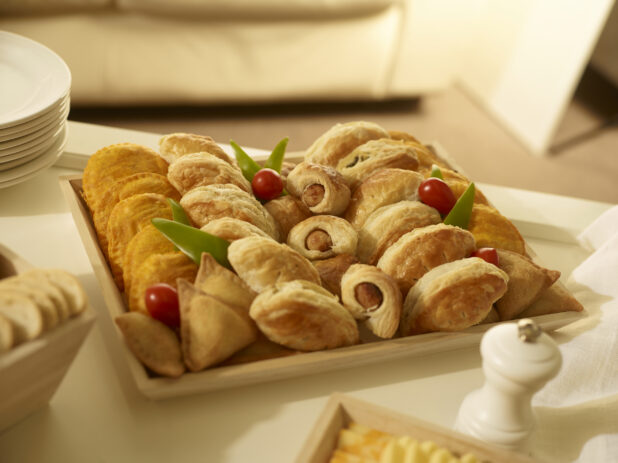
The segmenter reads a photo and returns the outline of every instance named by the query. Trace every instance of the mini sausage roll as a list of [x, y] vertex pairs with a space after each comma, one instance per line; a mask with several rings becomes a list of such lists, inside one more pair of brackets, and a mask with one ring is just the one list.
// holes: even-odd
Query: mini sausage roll
[[370, 140], [390, 137], [387, 131], [375, 123], [362, 121], [354, 121], [352, 122], [336, 124], [323, 134], [309, 147], [305, 153], [305, 160], [310, 162], [333, 167], [336, 167], [339, 160], [345, 156], [358, 146], [363, 144]]
[[287, 243], [288, 245], [310, 260], [316, 260], [328, 258], [340, 254], [355, 254], [358, 241], [357, 233], [354, 229], [346, 220], [339, 217], [327, 215], [317, 215], [304, 220], [293, 227], [288, 236]]
[[341, 296], [341, 280], [343, 275], [351, 265], [358, 263], [358, 259], [354, 255], [346, 254], [340, 254], [340, 255], [322, 260], [314, 261], [313, 264], [318, 271], [323, 287], [333, 294], [339, 297]]
[[418, 188], [424, 179], [422, 175], [413, 171], [394, 168], [386, 168], [368, 176], [354, 191], [344, 216], [357, 230], [361, 228], [368, 216], [378, 208], [404, 200], [418, 201]]
[[399, 201], [399, 202], [382, 207], [372, 213], [358, 233], [358, 243], [357, 254], [361, 263], [375, 265], [387, 249], [406, 233], [414, 229], [441, 222], [441, 216], [437, 210], [418, 201]]
[[377, 266], [396, 280], [402, 293], [407, 294], [409, 290], [426, 272], [439, 265], [469, 256], [476, 248], [474, 237], [470, 232], [459, 227], [438, 223], [438, 224], [417, 228], [403, 235], [387, 249], [379, 260]]
[[319, 285], [320, 279], [318, 272], [309, 260], [285, 244], [278, 243], [270, 239], [256, 236], [250, 236], [232, 242], [228, 248], [228, 259], [234, 270], [252, 289], [258, 293], [268, 286], [277, 283], [299, 279], [307, 280]]
[[159, 150], [160, 154], [168, 163], [172, 163], [184, 155], [199, 152], [207, 152], [230, 164], [235, 166], [235, 163], [215, 141], [212, 137], [208, 136], [186, 133], [174, 133], [163, 136], [159, 141]]
[[359, 146], [346, 156], [338, 161], [337, 170], [342, 174], [350, 188], [353, 190], [368, 176], [378, 170], [384, 168], [399, 168], [407, 170], [417, 170], [419, 163], [416, 155], [416, 151], [412, 146], [401, 141], [389, 139], [370, 140], [364, 144]]
[[272, 341], [290, 348], [305, 351], [314, 351], [356, 344], [359, 340], [358, 326], [350, 313], [338, 301], [336, 297], [320, 286], [303, 280], [295, 280], [270, 286], [256, 297], [250, 308], [250, 315], [262, 332]]
[[217, 184], [193, 188], [181, 198], [180, 203], [187, 214], [196, 226], [201, 227], [214, 220], [223, 217], [231, 217], [246, 221], [256, 226], [265, 232], [275, 240], [279, 239], [278, 227], [271, 215], [253, 195], [232, 184], [221, 185]]
[[545, 290], [554, 284], [560, 276], [560, 272], [544, 268], [536, 264], [529, 258], [508, 250], [498, 249], [499, 267], [509, 275], [509, 281], [507, 291], [495, 304], [501, 320], [510, 320], [517, 317], [522, 312], [539, 299]]
[[211, 154], [202, 152], [185, 155], [170, 164], [167, 176], [171, 184], [183, 195], [189, 191], [196, 187], [214, 184], [232, 184], [249, 193], [252, 192], [251, 185], [239, 169]]
[[269, 201], [264, 204], [264, 206], [274, 218], [279, 227], [281, 241], [286, 241], [290, 230], [298, 223], [312, 216], [312, 213], [302, 201], [290, 195], [286, 195]]
[[476, 257], [471, 257], [447, 263], [434, 268], [422, 276], [405, 297], [400, 325], [400, 334], [404, 336], [436, 331], [458, 331], [482, 322], [490, 313], [493, 303], [507, 291], [508, 275], [496, 266]]
[[351, 193], [342, 175], [333, 168], [304, 161], [299, 164], [288, 174], [286, 187], [289, 193], [298, 198], [307, 206], [310, 211], [316, 214], [321, 214], [340, 215], [347, 209]]
[[244, 237], [256, 235], [268, 238], [272, 238], [270, 235], [250, 222], [231, 217], [223, 217], [213, 220], [204, 225], [201, 230], [224, 239], [231, 242]]
[[376, 267], [362, 264], [355, 264], [350, 267], [343, 276], [341, 282], [341, 297], [344, 307], [349, 310], [355, 319], [361, 321], [376, 335], [382, 338], [388, 339], [393, 337], [397, 331], [399, 324], [402, 308], [402, 295], [394, 279]]

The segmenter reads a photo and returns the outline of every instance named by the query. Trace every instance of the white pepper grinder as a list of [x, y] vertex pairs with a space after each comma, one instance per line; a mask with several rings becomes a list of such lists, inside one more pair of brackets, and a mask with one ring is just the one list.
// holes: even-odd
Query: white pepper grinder
[[487, 331], [481, 342], [482, 367], [485, 377], [484, 385], [466, 396], [461, 405], [454, 429], [458, 431], [510, 450], [528, 451], [528, 442], [535, 425], [535, 419], [531, 404], [532, 396], [557, 374], [562, 364], [562, 358], [556, 342], [541, 330], [539, 326], [531, 319], [523, 319], [515, 323], [507, 323], [496, 326]]

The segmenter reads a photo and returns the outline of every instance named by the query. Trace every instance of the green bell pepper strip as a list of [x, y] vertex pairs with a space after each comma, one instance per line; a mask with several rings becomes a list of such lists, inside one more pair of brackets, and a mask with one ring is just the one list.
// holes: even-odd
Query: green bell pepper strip
[[183, 208], [178, 202], [171, 198], [167, 198], [169, 204], [170, 204], [172, 211], [172, 216], [174, 221], [187, 225], [192, 226], [191, 222]]
[[467, 188], [457, 201], [444, 220], [444, 224], [457, 226], [464, 229], [467, 229], [469, 222], [474, 202], [475, 190], [475, 184], [471, 182]]
[[439, 167], [435, 164], [433, 164], [432, 167], [430, 177], [434, 177], [444, 180], [443, 175]]
[[230, 144], [234, 151], [236, 159], [244, 177], [250, 182], [251, 182], [254, 176], [262, 167], [252, 158], [236, 143], [232, 140], [230, 140]]
[[274, 170], [279, 173], [280, 173], [285, 153], [286, 148], [289, 140], [288, 137], [285, 137], [277, 144], [264, 164], [264, 168], [269, 168]]
[[218, 263], [228, 268], [231, 268], [227, 256], [227, 250], [230, 244], [228, 241], [188, 225], [168, 219], [158, 218], [154, 218], [150, 221], [157, 229], [181, 251], [195, 262], [199, 267], [202, 253], [206, 252], [212, 255]]

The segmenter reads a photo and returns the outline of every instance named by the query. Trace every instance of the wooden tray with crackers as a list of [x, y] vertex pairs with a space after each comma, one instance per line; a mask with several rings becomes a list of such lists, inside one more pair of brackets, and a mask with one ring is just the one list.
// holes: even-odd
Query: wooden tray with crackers
[[[293, 377], [398, 358], [445, 351], [478, 344], [484, 332], [495, 323], [532, 316], [543, 329], [552, 330], [581, 317], [583, 309], [558, 280], [559, 273], [543, 267], [512, 223], [495, 209], [477, 188], [467, 228], [444, 223], [448, 216], [419, 200], [419, 186], [437, 171], [456, 199], [464, 196], [471, 183], [447, 154], [404, 133], [388, 131], [368, 121], [335, 125], [303, 153], [289, 153], [277, 168], [286, 190], [274, 199], [257, 201], [240, 155], [236, 161], [209, 137], [189, 134], [171, 134], [161, 138], [159, 152], [129, 142], [104, 148], [92, 155], [83, 175], [62, 177], [61, 185], [98, 280], [138, 388], [148, 397], [158, 399]], [[160, 282], [174, 287], [179, 296], [179, 327], [154, 318], [146, 300], [147, 290]], [[173, 202], [184, 212], [192, 231], [172, 223], [190, 242], [195, 232], [208, 236], [206, 246], [215, 246], [212, 252], [199, 253], [197, 258], [161, 230], [176, 220]], [[471, 254], [482, 248], [495, 249], [502, 266]], [[272, 155], [254, 159], [269, 166]]]

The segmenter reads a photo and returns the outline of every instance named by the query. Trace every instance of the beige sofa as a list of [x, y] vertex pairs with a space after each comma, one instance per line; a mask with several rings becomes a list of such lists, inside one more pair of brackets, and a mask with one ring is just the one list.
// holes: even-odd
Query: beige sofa
[[412, 97], [443, 88], [451, 83], [462, 46], [455, 31], [466, 6], [446, 0], [92, 0], [1, 0], [0, 5], [0, 28], [29, 37], [50, 47], [67, 62], [73, 74], [72, 105], [188, 104], [249, 103], [253, 102], [375, 100]]

